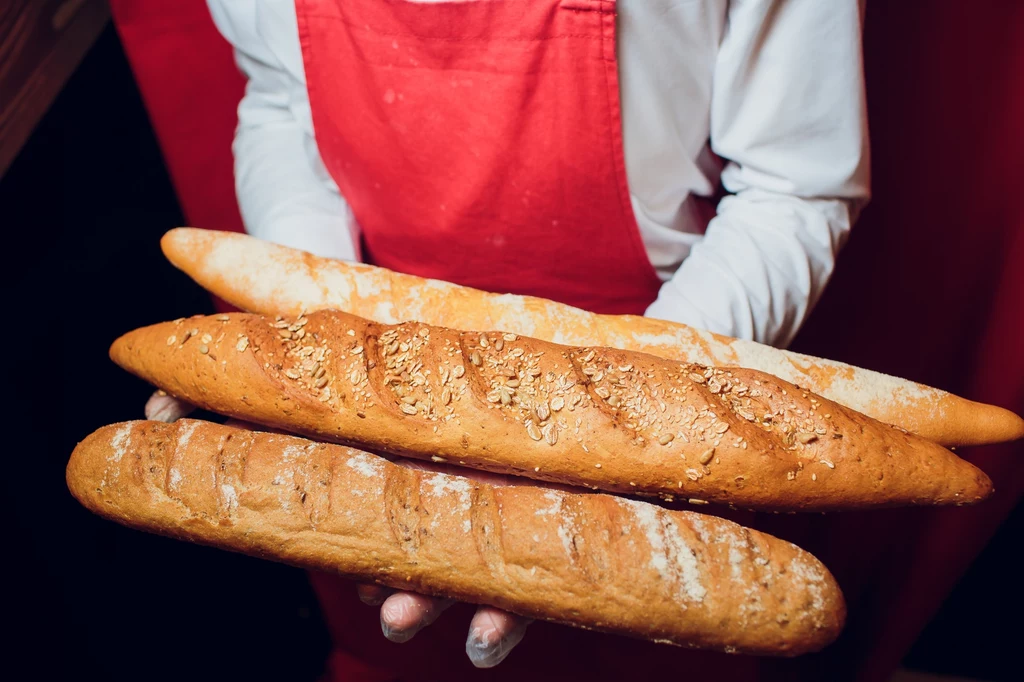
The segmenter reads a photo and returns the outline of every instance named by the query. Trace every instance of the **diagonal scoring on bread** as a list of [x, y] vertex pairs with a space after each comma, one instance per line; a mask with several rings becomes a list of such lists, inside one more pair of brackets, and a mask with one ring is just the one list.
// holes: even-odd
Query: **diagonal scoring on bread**
[[497, 329], [568, 345], [609, 347], [646, 352], [670, 359], [713, 366], [744, 367], [763, 371], [867, 415], [951, 447], [1000, 442], [1024, 438], [1024, 419], [1003, 408], [971, 401], [937, 389], [846, 364], [717, 335], [683, 325], [641, 317], [597, 315], [551, 301], [529, 297], [494, 294], [363, 265], [322, 258], [236, 233], [180, 228], [166, 233], [161, 244], [168, 259], [209, 291], [244, 310], [272, 315], [296, 316], [303, 311], [338, 309], [383, 323], [414, 321], [460, 329], [482, 331]]
[[182, 420], [174, 424], [129, 422], [103, 427], [78, 444], [67, 467], [67, 486], [83, 505], [99, 515], [134, 528], [361, 580], [494, 606], [531, 617], [679, 645], [755, 654], [794, 655], [820, 649], [835, 639], [845, 620], [845, 604], [833, 577], [819, 561], [796, 546], [726, 520], [605, 495], [574, 494], [528, 486], [497, 487], [459, 477], [413, 470], [364, 452], [283, 435], [252, 432], [200, 421]]
[[128, 333], [113, 344], [110, 356], [121, 366], [175, 396], [209, 410], [316, 438], [404, 456], [448, 461], [462, 465], [608, 491], [681, 498], [768, 510], [823, 510], [906, 505], [975, 503], [991, 494], [991, 482], [979, 469], [939, 446], [754, 370], [709, 368], [624, 350], [566, 347], [505, 332], [461, 332], [415, 323], [387, 326], [335, 311], [322, 311], [291, 320], [243, 314], [197, 317], [154, 325]]

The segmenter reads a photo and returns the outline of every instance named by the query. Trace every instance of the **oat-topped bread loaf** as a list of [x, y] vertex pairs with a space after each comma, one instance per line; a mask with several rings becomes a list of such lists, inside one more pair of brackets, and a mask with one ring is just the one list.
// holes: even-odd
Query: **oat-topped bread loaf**
[[963, 399], [941, 390], [845, 364], [709, 333], [684, 325], [636, 316], [598, 315], [547, 300], [529, 297], [492, 294], [443, 282], [392, 272], [381, 268], [326, 259], [239, 234], [182, 228], [167, 232], [161, 243], [167, 258], [212, 293], [247, 311], [275, 315], [298, 316], [301, 312], [335, 308], [385, 324], [413, 321], [466, 330], [501, 330], [573, 346], [599, 346], [641, 351], [674, 360], [721, 367], [742, 367], [761, 370], [886, 423], [893, 424], [947, 446], [993, 443], [1024, 438], [1024, 420], [1008, 410]]
[[621, 350], [561, 346], [505, 332], [461, 332], [415, 323], [387, 326], [335, 311], [321, 311], [291, 321], [243, 313], [176, 320], [130, 332], [112, 344], [111, 357], [121, 366], [179, 398], [209, 410], [307, 436], [393, 454], [452, 462], [471, 467], [614, 492], [667, 496], [770, 510], [826, 510], [898, 505], [975, 503], [991, 494], [991, 482], [980, 470], [939, 446], [754, 370], [709, 368]]
[[605, 495], [571, 494], [529, 486], [496, 487], [459, 477], [417, 471], [356, 450], [279, 435], [253, 432], [185, 419], [176, 423], [130, 422], [104, 427], [77, 446], [66, 471], [69, 488], [80, 502], [95, 513], [134, 528], [421, 593], [492, 605], [526, 616], [679, 645], [757, 654], [794, 655], [822, 648], [837, 637], [846, 615], [842, 596], [831, 574], [812, 556], [794, 545], [725, 520]]

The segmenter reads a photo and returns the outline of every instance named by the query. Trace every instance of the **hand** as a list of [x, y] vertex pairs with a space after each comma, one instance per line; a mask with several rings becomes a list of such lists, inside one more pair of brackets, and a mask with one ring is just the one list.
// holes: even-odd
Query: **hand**
[[[450, 599], [441, 599], [369, 584], [357, 586], [358, 597], [366, 604], [380, 607], [380, 622], [384, 636], [391, 641], [401, 643], [408, 641], [421, 630], [432, 623], [455, 602]], [[489, 668], [500, 664], [522, 639], [532, 619], [521, 617], [490, 606], [480, 606], [472, 618], [466, 643], [466, 654], [477, 668]], [[159, 390], [150, 397], [145, 407], [146, 419], [172, 423], [194, 411], [194, 406], [172, 397]], [[415, 460], [397, 460], [397, 464], [417, 469], [459, 475], [493, 485], [507, 485], [516, 481], [513, 477]], [[229, 424], [243, 428], [264, 429], [232, 419]]]
[[[408, 641], [422, 629], [435, 621], [455, 601], [447, 599], [439, 599], [407, 592], [398, 592], [375, 585], [359, 585], [357, 589], [360, 600], [370, 605], [380, 605], [380, 620], [383, 633], [390, 641], [401, 643]], [[466, 643], [466, 654], [477, 668], [489, 668], [498, 665], [523, 638], [531, 620], [488, 606], [480, 606], [472, 618]]]

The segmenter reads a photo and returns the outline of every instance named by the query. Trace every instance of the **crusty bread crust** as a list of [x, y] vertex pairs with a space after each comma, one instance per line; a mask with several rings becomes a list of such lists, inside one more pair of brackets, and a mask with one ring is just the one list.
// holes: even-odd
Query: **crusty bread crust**
[[475, 468], [615, 492], [678, 497], [766, 510], [820, 510], [927, 504], [969, 504], [986, 498], [993, 489], [985, 474], [946, 449], [754, 370], [707, 368], [625, 350], [568, 347], [506, 333], [462, 332], [415, 323], [385, 326], [337, 311], [320, 311], [291, 321], [243, 313], [183, 319], [133, 331], [114, 342], [110, 355], [119, 365], [177, 397], [208, 410], [315, 438], [399, 455], [448, 461]]
[[949, 447], [995, 443], [1024, 438], [1024, 419], [1003, 408], [971, 401], [937, 389], [846, 364], [713, 334], [680, 324], [641, 317], [598, 315], [543, 299], [490, 293], [389, 271], [382, 268], [327, 259], [234, 233], [178, 228], [164, 235], [162, 249], [170, 261], [209, 291], [245, 311], [292, 317], [320, 309], [338, 309], [385, 324], [412, 321], [474, 331], [500, 330], [572, 346], [600, 346], [640, 351], [679, 361], [722, 367], [742, 367], [763, 371], [888, 424], [892, 424]]
[[398, 588], [499, 607], [525, 616], [686, 646], [755, 654], [794, 655], [819, 649], [836, 639], [846, 615], [842, 595], [832, 576], [813, 556], [791, 544], [725, 520], [604, 495], [571, 494], [529, 486], [496, 487], [459, 477], [416, 471], [363, 452], [282, 435], [246, 431], [200, 421], [182, 420], [176, 423], [128, 422], [100, 428], [76, 447], [67, 468], [67, 483], [74, 496], [91, 511], [129, 527]]

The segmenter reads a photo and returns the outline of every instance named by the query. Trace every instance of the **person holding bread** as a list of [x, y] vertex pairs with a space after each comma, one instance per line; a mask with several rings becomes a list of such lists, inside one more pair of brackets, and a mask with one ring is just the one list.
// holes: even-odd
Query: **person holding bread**
[[[782, 347], [793, 339], [825, 287], [847, 235], [869, 196], [869, 160], [861, 49], [863, 0], [464, 0], [208, 0], [210, 11], [248, 80], [234, 143], [238, 199], [247, 231], [257, 237], [331, 258], [365, 261], [397, 271], [498, 292], [540, 296], [596, 312], [644, 315]], [[361, 600], [380, 605], [380, 623], [389, 641], [410, 643], [394, 651], [373, 641], [345, 583], [316, 573], [313, 580], [336, 643], [328, 667], [333, 679], [454, 679], [468, 668], [457, 647], [478, 667], [495, 667], [525, 637], [527, 620], [484, 606], [470, 618], [468, 639], [449, 602], [375, 587], [358, 587]], [[757, 665], [736, 656], [730, 661], [546, 626], [495, 674], [565, 677], [567, 669], [593, 680], [678, 671], [697, 681], [705, 663], [718, 679], [752, 679]], [[147, 417], [168, 421], [184, 414], [188, 407], [160, 395], [147, 404]]]

